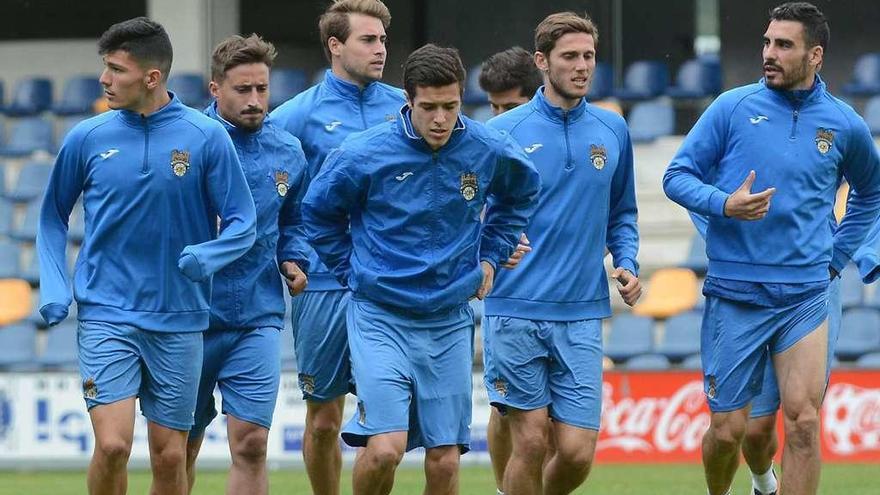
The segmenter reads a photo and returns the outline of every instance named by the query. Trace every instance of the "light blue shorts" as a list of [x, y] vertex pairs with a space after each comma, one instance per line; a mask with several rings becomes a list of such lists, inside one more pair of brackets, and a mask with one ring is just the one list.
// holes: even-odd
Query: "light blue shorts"
[[346, 325], [346, 313], [352, 292], [345, 290], [305, 292], [293, 298], [291, 305], [293, 333], [297, 363], [299, 383], [305, 400], [320, 402], [331, 401], [352, 391], [350, 358]]

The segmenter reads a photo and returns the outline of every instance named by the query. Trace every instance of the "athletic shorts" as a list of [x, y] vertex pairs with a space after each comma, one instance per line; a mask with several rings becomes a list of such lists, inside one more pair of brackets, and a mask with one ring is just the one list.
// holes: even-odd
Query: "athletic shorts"
[[346, 312], [351, 296], [350, 291], [344, 290], [305, 292], [293, 298], [291, 305], [291, 314], [299, 383], [305, 400], [320, 402], [331, 401], [352, 391], [350, 359], [346, 326]]

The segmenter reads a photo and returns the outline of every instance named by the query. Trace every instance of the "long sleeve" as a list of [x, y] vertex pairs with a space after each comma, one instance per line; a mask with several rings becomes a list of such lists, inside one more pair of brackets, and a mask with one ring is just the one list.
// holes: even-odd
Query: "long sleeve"
[[520, 235], [524, 230], [532, 214], [537, 207], [540, 190], [540, 177], [530, 160], [510, 136], [506, 136], [499, 154], [499, 161], [489, 191], [490, 196], [485, 216], [480, 249], [480, 259], [492, 263], [494, 267], [507, 260], [514, 250]]
[[639, 238], [637, 223], [638, 212], [636, 202], [632, 145], [628, 133], [625, 134], [625, 141], [621, 146], [621, 151], [616, 171], [611, 183], [609, 217], [607, 231], [607, 246], [612, 255], [614, 266], [628, 270], [638, 276], [638, 264], [636, 260], [638, 252]]
[[279, 263], [287, 261], [294, 261], [303, 271], [307, 272], [309, 268], [308, 255], [309, 249], [302, 220], [301, 204], [308, 186], [307, 173], [307, 164], [301, 150], [299, 150], [297, 156], [302, 172], [297, 176], [296, 181], [290, 184], [291, 188], [282, 205], [278, 220], [279, 238], [277, 248], [277, 259]]
[[310, 184], [302, 203], [302, 215], [306, 234], [312, 246], [322, 261], [343, 286], [347, 286], [351, 269], [352, 238], [349, 229], [349, 216], [362, 194], [360, 181], [353, 177], [354, 169], [345, 159], [344, 152], [336, 148], [327, 157], [319, 173]]
[[724, 216], [724, 205], [729, 194], [708, 183], [726, 145], [726, 137], [728, 125], [724, 100], [721, 96], [706, 110], [688, 134], [680, 148], [672, 160], [663, 177], [663, 188], [669, 198], [690, 211], [706, 216]]
[[231, 139], [225, 130], [218, 125], [206, 146], [207, 155], [205, 159], [208, 169], [205, 179], [205, 185], [212, 208], [219, 214], [221, 221], [219, 234], [216, 238], [206, 242], [185, 247], [182, 252], [178, 261], [178, 266], [187, 277], [194, 281], [203, 281], [245, 253], [253, 245], [256, 234], [256, 214], [253, 199]]
[[49, 325], [54, 325], [65, 319], [72, 300], [71, 284], [67, 273], [66, 252], [69, 219], [72, 209], [84, 186], [84, 165], [81, 153], [82, 139], [79, 134], [71, 132], [65, 140], [56, 160], [42, 203], [36, 242], [40, 276], [40, 313]]
[[863, 242], [877, 221], [880, 210], [880, 158], [866, 124], [861, 120], [854, 121], [846, 143], [845, 158], [841, 165], [843, 173], [851, 187], [846, 212], [834, 237], [834, 250], [830, 266], [840, 273], [846, 264]]

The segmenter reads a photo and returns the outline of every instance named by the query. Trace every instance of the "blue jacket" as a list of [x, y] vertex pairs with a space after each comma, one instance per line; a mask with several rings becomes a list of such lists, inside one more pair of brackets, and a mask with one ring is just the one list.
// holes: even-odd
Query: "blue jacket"
[[[361, 90], [358, 86], [336, 77], [331, 70], [327, 70], [324, 81], [303, 92], [280, 106], [270, 114], [274, 121], [301, 141], [309, 165], [308, 172], [309, 180], [317, 175], [329, 152], [340, 145], [347, 136], [385, 122], [394, 120], [405, 100], [403, 91], [377, 81], [367, 85]], [[307, 291], [342, 290], [332, 273], [321, 262], [314, 250], [310, 250], [310, 270]]]
[[[74, 270], [74, 287], [79, 319], [129, 324], [151, 331], [178, 332], [201, 331], [208, 329], [212, 275], [247, 251], [254, 242], [256, 218], [253, 201], [229, 135], [218, 122], [184, 105], [172, 94], [172, 102], [147, 117], [128, 111], [110, 111], [81, 122], [65, 137], [43, 200], [37, 238], [40, 272], [41, 313], [50, 325], [65, 319], [72, 298], [65, 254], [70, 211], [82, 192], [85, 215], [85, 237]], [[222, 220], [218, 234], [218, 215]]]
[[[497, 265], [511, 255], [536, 203], [540, 185], [538, 174], [525, 154], [512, 139], [462, 116], [447, 144], [435, 152], [413, 131], [406, 106], [397, 120], [351, 136], [330, 155], [303, 199], [303, 221], [312, 245], [340, 282], [351, 288], [355, 297], [421, 314], [446, 310], [461, 304], [474, 295], [482, 280], [481, 259]], [[493, 200], [481, 225], [481, 213], [489, 197]]]
[[295, 261], [304, 271], [308, 271], [307, 246], [302, 228], [299, 201], [306, 166], [306, 162], [299, 140], [268, 121], [257, 131], [248, 131], [236, 127], [218, 115], [215, 101], [204, 113], [222, 123], [232, 139], [255, 203], [257, 220], [256, 238], [252, 249], [214, 275], [210, 325], [210, 329], [251, 329], [261, 327], [283, 328], [285, 306], [283, 294], [284, 286], [279, 270], [280, 262]]
[[485, 314], [542, 320], [565, 321], [611, 317], [607, 278], [603, 262], [606, 245], [613, 257], [614, 265], [638, 274], [637, 254], [639, 241], [634, 180], [632, 147], [625, 121], [618, 115], [581, 101], [579, 105], [568, 111], [552, 106], [540, 88], [532, 100], [489, 121], [489, 126], [509, 133], [529, 155], [540, 175], [542, 184], [539, 205], [526, 231], [533, 250], [514, 270], [501, 270], [486, 304]]
[[[695, 124], [664, 175], [664, 189], [670, 198], [691, 211], [709, 217], [707, 248], [709, 276], [722, 279], [774, 283], [801, 283], [827, 281], [829, 265], [840, 272], [862, 242], [876, 220], [880, 203], [880, 160], [866, 124], [850, 107], [828, 93], [818, 76], [814, 87], [799, 99], [791, 93], [770, 89], [761, 82], [734, 89], [719, 96]], [[757, 172], [753, 192], [776, 186], [768, 215], [761, 221], [743, 221], [725, 217], [723, 211], [728, 195], [737, 189], [752, 169]], [[841, 173], [853, 187], [846, 214], [836, 233], [829, 222]]]

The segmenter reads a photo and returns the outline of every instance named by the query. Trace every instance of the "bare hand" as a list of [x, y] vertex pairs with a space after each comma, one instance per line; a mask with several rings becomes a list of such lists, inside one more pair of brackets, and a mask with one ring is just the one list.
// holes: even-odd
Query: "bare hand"
[[520, 240], [513, 254], [509, 257], [507, 261], [501, 264], [502, 268], [514, 269], [522, 260], [527, 253], [531, 252], [530, 242], [525, 233], [522, 233]]
[[483, 276], [482, 281], [475, 295], [477, 299], [482, 300], [488, 295], [492, 288], [494, 281], [495, 268], [487, 261], [481, 261], [481, 268], [483, 272]]
[[294, 261], [286, 261], [281, 263], [280, 270], [285, 280], [290, 295], [295, 296], [304, 291], [308, 281], [306, 275]]
[[624, 301], [627, 305], [632, 306], [638, 301], [642, 291], [638, 277], [637, 277], [629, 271], [623, 268], [618, 267], [612, 272], [611, 277], [619, 283], [618, 290]]
[[758, 220], [764, 218], [769, 210], [770, 204], [770, 200], [776, 190], [775, 188], [768, 188], [761, 192], [753, 194], [750, 191], [756, 177], [755, 171], [751, 170], [746, 178], [739, 188], [730, 194], [724, 206], [724, 214], [729, 217], [744, 220]]

